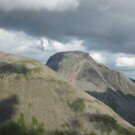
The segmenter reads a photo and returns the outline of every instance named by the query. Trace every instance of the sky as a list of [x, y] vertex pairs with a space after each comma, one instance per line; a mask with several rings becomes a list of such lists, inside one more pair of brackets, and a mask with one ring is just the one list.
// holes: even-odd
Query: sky
[[135, 79], [135, 13], [135, 0], [69, 0], [0, 0], [0, 51], [22, 55], [32, 57], [44, 63], [45, 63], [50, 56], [57, 52], [64, 51], [71, 51], [78, 50], [88, 52], [97, 62], [102, 63], [113, 69], [123, 72], [127, 76]]

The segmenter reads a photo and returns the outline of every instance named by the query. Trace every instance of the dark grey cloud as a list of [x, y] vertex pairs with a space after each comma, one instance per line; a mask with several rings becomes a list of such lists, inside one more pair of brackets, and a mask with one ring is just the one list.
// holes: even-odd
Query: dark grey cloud
[[21, 8], [21, 10], [17, 9], [12, 10], [9, 12], [2, 9], [0, 11], [0, 27], [7, 29], [10, 29], [19, 31], [23, 31], [33, 36], [39, 37], [43, 37], [43, 36], [60, 41], [66, 42], [69, 38], [79, 38], [84, 40], [84, 43], [88, 49], [101, 50], [106, 50], [114, 52], [135, 53], [135, 25], [134, 27], [135, 21], [135, 2], [132, 0], [112, 0], [114, 1], [106, 0], [80, 0], [78, 8], [74, 10], [68, 10], [60, 12], [50, 11], [43, 9], [42, 10], [26, 9]]

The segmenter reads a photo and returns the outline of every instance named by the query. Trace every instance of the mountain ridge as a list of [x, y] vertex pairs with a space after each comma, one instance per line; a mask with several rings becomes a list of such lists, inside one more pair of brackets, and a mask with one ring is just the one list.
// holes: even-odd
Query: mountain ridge
[[[134, 110], [135, 102], [135, 84], [123, 74], [117, 71], [111, 69], [103, 65], [98, 63], [92, 59], [88, 53], [82, 52], [72, 51], [74, 52], [64, 52], [56, 53], [55, 55], [51, 56], [49, 60], [47, 61], [46, 65], [51, 68], [57, 72], [72, 84], [85, 91], [91, 95], [97, 98], [109, 106], [121, 116], [128, 121], [134, 125], [135, 125], [134, 117], [135, 115], [135, 108]], [[59, 61], [56, 61], [58, 57]], [[113, 95], [110, 94], [113, 93]]]

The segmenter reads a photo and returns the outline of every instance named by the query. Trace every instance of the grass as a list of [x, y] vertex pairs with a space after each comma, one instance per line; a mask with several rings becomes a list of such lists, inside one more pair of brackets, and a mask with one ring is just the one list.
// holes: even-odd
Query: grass
[[85, 108], [85, 104], [83, 100], [84, 99], [77, 99], [77, 100], [71, 103], [68, 99], [67, 104], [72, 110], [77, 111], [83, 111]]
[[31, 128], [27, 128], [25, 124], [25, 118], [23, 114], [21, 113], [19, 117], [18, 116], [18, 121], [16, 122], [10, 121], [12, 120], [4, 122], [0, 128], [0, 135], [43, 135], [44, 131], [43, 124], [38, 122], [38, 121], [35, 116], [32, 117]]
[[36, 61], [33, 59], [29, 60], [29, 59], [25, 60], [20, 61], [21, 64], [26, 65], [27, 63], [37, 66], [38, 65], [37, 61]]
[[88, 133], [86, 128], [82, 133], [82, 134], [78, 131], [76, 130], [70, 130], [66, 131], [68, 130], [62, 131], [63, 130], [58, 130], [51, 132], [51, 135], [93, 135], [97, 135], [94, 130], [93, 130]]
[[97, 135], [93, 129], [92, 132], [91, 130], [89, 135]]
[[[31, 61], [23, 61], [19, 62], [7, 63], [5, 62], [3, 66], [0, 67], [0, 78], [3, 79], [5, 75], [6, 76], [11, 76], [13, 78], [14, 75], [14, 79], [20, 80], [24, 79], [28, 80], [26, 79], [32, 78], [41, 72], [42, 68], [41, 70], [41, 67], [37, 66], [39, 67], [36, 66], [35, 62]], [[26, 62], [32, 63], [32, 64], [34, 67], [30, 69], [28, 68], [26, 64], [27, 64]]]
[[2, 79], [4, 75], [10, 75], [14, 74], [25, 75], [29, 72], [29, 68], [28, 70], [25, 66], [21, 65], [18, 65], [6, 63], [4, 66], [0, 67], [0, 73], [2, 75], [0, 75]]
[[101, 104], [99, 100], [97, 99], [93, 100], [98, 104], [100, 105]]
[[107, 133], [105, 134], [110, 135], [111, 131], [113, 131], [113, 129], [116, 133], [116, 135], [135, 135], [135, 132], [129, 129], [127, 129], [123, 127], [118, 124], [117, 123], [115, 119], [113, 117], [105, 115], [100, 115], [94, 114], [96, 115], [91, 115], [90, 117], [90, 121], [92, 122], [96, 122], [96, 126], [101, 130], [101, 134]]

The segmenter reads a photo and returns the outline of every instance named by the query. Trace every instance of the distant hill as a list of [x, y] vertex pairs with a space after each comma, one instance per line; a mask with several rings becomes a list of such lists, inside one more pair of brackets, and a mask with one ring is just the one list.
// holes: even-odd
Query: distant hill
[[[35, 60], [30, 58], [22, 57], [10, 54], [0, 53], [0, 135], [22, 135], [26, 129], [24, 123], [28, 127], [37, 127], [37, 133], [32, 132], [32, 135], [41, 135], [42, 130], [44, 127], [44, 135], [74, 135], [95, 134], [99, 135], [102, 134], [107, 133], [111, 135], [117, 134], [122, 135], [134, 135], [135, 131], [135, 128], [116, 114], [114, 111], [98, 100], [94, 98], [86, 93], [70, 85], [66, 82], [56, 73], [52, 70]], [[19, 125], [14, 124], [10, 121], [15, 121], [19, 123]], [[19, 130], [20, 127], [24, 130]], [[23, 122], [25, 118], [25, 123]], [[30, 124], [32, 120], [32, 125]]]
[[46, 64], [49, 67], [60, 74], [61, 74], [64, 79], [69, 81], [72, 85], [76, 86], [82, 90], [86, 91], [88, 93], [93, 96], [97, 98], [109, 106], [117, 113], [122, 117], [133, 125], [135, 126], [135, 84], [128, 78], [123, 74], [114, 70], [111, 69], [102, 64], [97, 63], [89, 54], [82, 52], [78, 51], [74, 51], [72, 52], [61, 52], [56, 54], [51, 57], [50, 58]]

